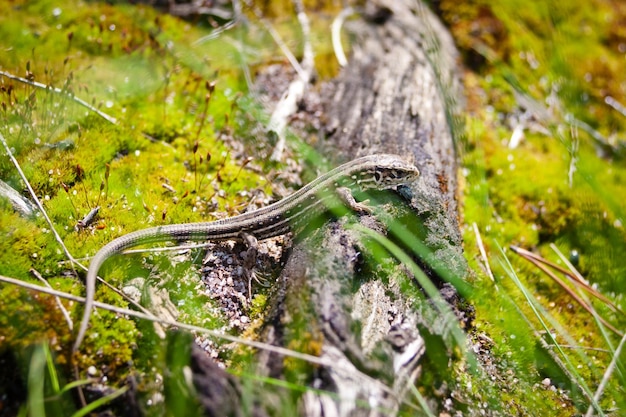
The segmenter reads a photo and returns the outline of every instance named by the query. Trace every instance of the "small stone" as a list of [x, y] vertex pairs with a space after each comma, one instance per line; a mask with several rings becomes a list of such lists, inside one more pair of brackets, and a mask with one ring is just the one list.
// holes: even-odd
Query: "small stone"
[[543, 386], [547, 388], [548, 387], [551, 385], [551, 381], [550, 378], [547, 378], [543, 379], [541, 383], [542, 383]]

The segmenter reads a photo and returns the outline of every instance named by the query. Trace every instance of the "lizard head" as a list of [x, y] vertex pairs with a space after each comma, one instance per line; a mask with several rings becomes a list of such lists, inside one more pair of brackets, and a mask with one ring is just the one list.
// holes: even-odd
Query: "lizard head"
[[399, 185], [409, 184], [418, 178], [420, 173], [417, 167], [396, 155], [383, 154], [377, 156], [373, 174], [378, 188], [383, 189], [392, 188]]

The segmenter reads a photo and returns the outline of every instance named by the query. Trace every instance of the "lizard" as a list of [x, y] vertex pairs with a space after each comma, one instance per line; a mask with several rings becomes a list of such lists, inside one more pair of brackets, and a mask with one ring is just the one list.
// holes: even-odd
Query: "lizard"
[[418, 168], [397, 155], [385, 154], [376, 154], [358, 158], [337, 167], [315, 179], [294, 193], [266, 207], [227, 218], [206, 222], [171, 224], [141, 229], [121, 236], [111, 241], [100, 249], [91, 260], [86, 277], [86, 299], [83, 315], [73, 349], [74, 353], [78, 350], [85, 336], [94, 304], [96, 281], [100, 268], [108, 258], [132, 247], [153, 243], [171, 241], [213, 241], [254, 239], [262, 240], [292, 232], [297, 235], [307, 224], [311, 218], [329, 210], [340, 201], [349, 208], [357, 212], [372, 212], [365, 202], [361, 203], [356, 201], [351, 193], [358, 191], [391, 189], [399, 185], [409, 184], [418, 178], [420, 174]]

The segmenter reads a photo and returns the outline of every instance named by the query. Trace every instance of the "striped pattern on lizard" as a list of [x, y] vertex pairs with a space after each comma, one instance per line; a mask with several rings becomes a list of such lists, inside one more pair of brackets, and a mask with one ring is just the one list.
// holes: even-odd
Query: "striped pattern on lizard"
[[355, 159], [332, 170], [314, 180], [302, 188], [281, 200], [266, 207], [232, 217], [209, 222], [175, 224], [153, 227], [132, 232], [114, 239], [99, 250], [92, 259], [86, 276], [86, 301], [83, 316], [74, 345], [74, 351], [78, 350], [85, 336], [93, 308], [97, 276], [101, 266], [110, 257], [132, 247], [158, 242], [175, 241], [208, 241], [241, 240], [246, 234], [262, 240], [292, 232], [296, 234], [306, 226], [310, 219], [327, 211], [339, 200], [353, 210], [360, 212], [370, 212], [365, 204], [356, 202], [351, 193], [360, 191], [389, 189], [401, 185], [410, 183], [419, 177], [419, 170], [412, 164], [395, 155], [385, 154], [376, 154]]

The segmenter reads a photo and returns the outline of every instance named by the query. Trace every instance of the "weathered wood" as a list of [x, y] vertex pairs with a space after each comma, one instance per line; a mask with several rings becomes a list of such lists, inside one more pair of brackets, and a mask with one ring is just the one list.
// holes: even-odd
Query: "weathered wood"
[[[455, 277], [464, 278], [467, 272], [457, 220], [455, 147], [450, 122], [456, 105], [450, 98], [458, 95], [455, 73], [456, 53], [451, 40], [444, 28], [428, 10], [409, 1], [388, 0], [369, 4], [362, 18], [351, 25], [350, 32], [355, 41], [350, 62], [338, 77], [323, 90], [326, 124], [321, 152], [343, 160], [366, 154], [385, 152], [408, 155], [422, 171], [422, 178], [410, 187], [408, 205], [402, 206], [401, 198], [382, 197], [383, 208], [397, 218], [421, 224], [405, 225], [419, 235], [431, 252], [427, 259], [417, 259], [424, 266], [444, 265]], [[302, 416], [394, 415], [399, 409], [419, 371], [419, 363], [425, 350], [425, 342], [418, 329], [425, 328], [431, 334], [441, 334], [445, 325], [432, 318], [423, 316], [419, 301], [409, 298], [400, 288], [405, 271], [402, 266], [385, 265], [386, 273], [380, 273], [363, 254], [369, 252], [360, 233], [342, 228], [343, 219], [316, 231], [295, 246], [281, 277], [282, 289], [277, 292], [264, 334], [268, 342], [316, 353], [336, 366], [314, 369], [309, 376], [310, 386], [338, 393], [337, 398], [309, 391], [301, 398]], [[286, 371], [281, 358], [263, 353], [269, 376], [281, 378]], [[387, 229], [373, 217], [363, 216], [359, 222], [384, 234]]]
[[[433, 248], [453, 246], [458, 247], [461, 239], [458, 231], [456, 194], [457, 188], [457, 168], [453, 134], [454, 115], [460, 110], [457, 100], [461, 96], [456, 76], [456, 52], [450, 35], [434, 15], [424, 6], [410, 0], [371, 2], [367, 10], [370, 21], [359, 21], [351, 27], [356, 39], [350, 63], [335, 81], [327, 87], [325, 96], [328, 136], [326, 142], [327, 154], [347, 155], [352, 157], [367, 153], [388, 152], [413, 157], [423, 177], [413, 188], [415, 196], [412, 206], [420, 216], [425, 217], [426, 226], [430, 231], [428, 245]], [[390, 11], [382, 23], [375, 23], [374, 17], [384, 15], [381, 9]]]
[[[269, 303], [272, 307], [258, 336], [266, 342], [319, 356], [331, 366], [309, 365], [268, 352], [258, 352], [259, 373], [272, 377], [292, 379], [295, 372], [299, 382], [334, 395], [308, 390], [299, 398], [300, 416], [393, 416], [401, 409], [420, 372], [420, 363], [433, 336], [445, 338], [446, 320], [435, 315], [426, 302], [405, 289], [407, 281], [415, 290], [418, 286], [407, 269], [388, 254], [372, 259], [376, 251], [359, 230], [344, 227], [351, 219], [341, 218], [298, 238]], [[410, 186], [403, 196], [380, 193], [374, 196], [383, 213], [404, 222], [403, 227], [421, 239], [431, 252], [421, 258], [413, 257], [436, 280], [435, 270], [442, 265], [454, 276], [463, 279], [468, 271], [463, 257], [457, 218], [457, 170], [452, 125], [457, 105], [452, 98], [460, 96], [455, 76], [456, 53], [451, 39], [441, 24], [425, 7], [409, 0], [369, 1], [363, 14], [347, 28], [354, 41], [350, 62], [337, 78], [322, 90], [325, 126], [322, 132], [320, 152], [337, 156], [337, 163], [362, 155], [385, 152], [401, 154], [413, 159], [422, 172], [421, 179]], [[272, 414], [280, 400], [270, 393], [255, 400], [258, 413]], [[378, 214], [358, 217], [359, 224], [386, 235], [388, 226], [379, 221]], [[445, 357], [449, 352], [436, 352]]]

